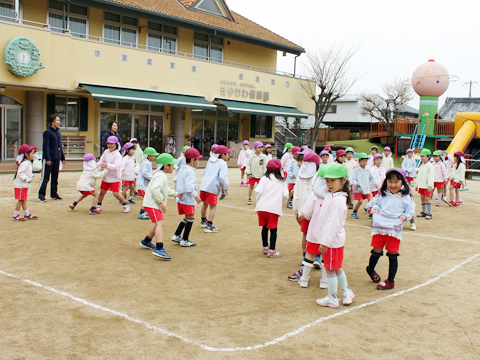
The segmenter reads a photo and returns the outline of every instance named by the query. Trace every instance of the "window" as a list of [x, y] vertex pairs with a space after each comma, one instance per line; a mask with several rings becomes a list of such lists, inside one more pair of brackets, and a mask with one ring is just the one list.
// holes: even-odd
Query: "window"
[[161, 51], [167, 53], [176, 54], [177, 40], [176, 36], [177, 34], [177, 28], [170, 26], [159, 24], [160, 23], [148, 22], [147, 47], [148, 50], [157, 51]]
[[[48, 22], [53, 32], [63, 32], [66, 28], [70, 31], [72, 36], [77, 37], [85, 38], [87, 34], [88, 7], [70, 3], [66, 3], [56, 0], [49, 0]], [[64, 24], [63, 14], [64, 6], [66, 6], [66, 15], [65, 22]]]
[[209, 35], [198, 33], [194, 33], [194, 49], [193, 53], [195, 58], [218, 62], [223, 62], [223, 40], [224, 39], [212, 36], [210, 38]]
[[200, 0], [192, 2], [196, 4], [190, 9], [193, 10], [203, 12], [211, 15], [232, 19], [230, 14], [221, 1], [215, 0]]
[[60, 117], [61, 123], [61, 127], [66, 129], [71, 128], [78, 129], [80, 124], [79, 109], [79, 98], [73, 97], [55, 96], [55, 113]]
[[106, 11], [104, 14], [104, 42], [123, 45], [124, 46], [137, 47], [137, 28], [138, 20], [135, 18], [123, 15], [112, 13]]
[[7, 3], [3, 2], [0, 2], [0, 20], [3, 21], [15, 22], [15, 8], [13, 2], [13, 1]]
[[251, 115], [251, 137], [258, 138], [268, 138], [272, 137], [272, 116], [261, 115]]
[[327, 110], [326, 113], [329, 114], [327, 113], [332, 114], [336, 114], [337, 110], [337, 105], [330, 105]]

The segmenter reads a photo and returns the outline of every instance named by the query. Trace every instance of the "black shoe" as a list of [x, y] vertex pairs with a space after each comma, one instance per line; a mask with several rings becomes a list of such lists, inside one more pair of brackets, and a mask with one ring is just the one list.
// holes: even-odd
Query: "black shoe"
[[44, 198], [39, 197], [37, 200], [40, 202], [43, 202], [44, 203], [48, 201]]
[[52, 200], [63, 200], [59, 195], [55, 195], [57, 196], [51, 197]]

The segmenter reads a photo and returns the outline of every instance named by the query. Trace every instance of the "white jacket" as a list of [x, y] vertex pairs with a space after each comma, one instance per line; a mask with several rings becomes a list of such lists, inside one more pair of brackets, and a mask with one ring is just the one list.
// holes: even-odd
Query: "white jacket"
[[391, 155], [391, 154], [387, 157], [383, 157], [381, 165], [382, 168], [386, 170], [385, 171], [389, 169], [394, 167], [394, 161]]
[[122, 175], [122, 180], [127, 181], [135, 181], [137, 173], [138, 173], [138, 167], [136, 163], [135, 158], [136, 157], [132, 156], [125, 155], [122, 159], [121, 163], [120, 168]]
[[287, 166], [290, 160], [293, 159], [293, 155], [292, 153], [287, 151], [283, 155], [281, 159], [281, 164], [283, 171], [285, 171], [286, 173], [287, 167]]
[[106, 149], [97, 163], [97, 167], [101, 167], [101, 165], [105, 163], [107, 164], [106, 173], [103, 180], [108, 183], [115, 183], [121, 181], [121, 174], [120, 167], [122, 158], [118, 150], [115, 150], [111, 153], [109, 149]]
[[464, 163], [459, 163], [459, 165], [455, 167], [456, 166], [452, 167], [452, 173], [451, 177], [453, 181], [458, 183], [463, 182], [465, 182], [465, 177], [466, 167]]
[[294, 188], [294, 193], [292, 205], [292, 208], [295, 215], [302, 215], [302, 210], [309, 197], [313, 191], [312, 178], [306, 178], [308, 179], [301, 178], [297, 178]]
[[373, 175], [377, 181], [377, 184], [375, 185], [371, 183], [370, 184], [370, 188], [371, 192], [379, 190], [381, 188], [386, 177], [386, 170], [382, 167], [378, 167], [374, 165], [371, 169], [371, 171]]
[[345, 192], [330, 193], [329, 191], [323, 202], [321, 207], [319, 225], [317, 228], [319, 235], [318, 243], [329, 248], [339, 248], [344, 246], [346, 237], [344, 227], [348, 208], [346, 204], [347, 196]]
[[447, 170], [445, 164], [441, 160], [433, 163], [434, 169], [434, 182], [440, 183], [449, 180], [449, 178]]
[[80, 178], [77, 183], [77, 190], [80, 191], [95, 191], [96, 179], [103, 179], [106, 173], [107, 172], [100, 168], [97, 168], [93, 170], [83, 170], [83, 172]]
[[287, 203], [288, 195], [288, 190], [286, 182], [278, 180], [272, 173], [269, 177], [263, 176], [260, 180], [255, 190], [256, 202], [255, 212], [261, 211], [276, 214], [280, 216], [283, 216], [282, 208]]
[[28, 160], [24, 160], [18, 167], [16, 176], [14, 180], [14, 188], [18, 188], [20, 189], [25, 188], [30, 189], [31, 185], [32, 184], [28, 182], [33, 179], [33, 167], [32, 162]]
[[242, 149], [239, 154], [238, 157], [237, 161], [237, 165], [241, 166], [242, 168], [247, 166], [247, 162], [252, 152], [252, 150], [250, 149], [244, 150], [246, 149]]
[[139, 166], [141, 165], [143, 161], [143, 157], [144, 155], [143, 151], [140, 146], [139, 144], [135, 150], [134, 156], [137, 166]]
[[318, 230], [320, 221], [320, 212], [324, 199], [318, 196], [312, 192], [304, 205], [301, 209], [301, 212], [306, 219], [310, 221], [307, 232], [306, 236], [306, 240], [312, 243], [319, 244], [319, 234]]
[[347, 158], [343, 164], [347, 167], [348, 180], [351, 185], [352, 181], [352, 175], [354, 170], [357, 163], [353, 158], [349, 160]]

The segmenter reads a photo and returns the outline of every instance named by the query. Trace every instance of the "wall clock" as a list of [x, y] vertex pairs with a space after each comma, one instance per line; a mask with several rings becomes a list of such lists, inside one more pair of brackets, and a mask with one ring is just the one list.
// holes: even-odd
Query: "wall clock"
[[40, 53], [38, 48], [33, 41], [25, 37], [16, 37], [9, 42], [5, 51], [5, 62], [8, 66], [8, 70], [13, 74], [20, 77], [28, 77], [34, 75], [39, 69], [43, 69], [44, 67], [40, 61]]

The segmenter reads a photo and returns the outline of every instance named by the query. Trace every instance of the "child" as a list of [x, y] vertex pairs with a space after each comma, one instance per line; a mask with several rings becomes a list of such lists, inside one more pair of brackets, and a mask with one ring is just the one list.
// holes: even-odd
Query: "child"
[[248, 185], [242, 180], [244, 180], [244, 176], [247, 163], [252, 151], [249, 147], [249, 141], [244, 139], [243, 144], [243, 148], [240, 152], [238, 156], [237, 164], [241, 172], [241, 179], [240, 186]]
[[[144, 154], [143, 151], [139, 145], [139, 143], [137, 139], [135, 138], [133, 138], [129, 141], [134, 145], [135, 149], [135, 153], [134, 155], [136, 166], [139, 168], [141, 164], [143, 161]], [[137, 197], [138, 197], [138, 193], [136, 188], [136, 184], [134, 184], [134, 196]], [[136, 182], [136, 177], [135, 180]]]
[[302, 264], [302, 275], [298, 281], [300, 286], [304, 287], [308, 286], [309, 273], [313, 265], [313, 261], [316, 254], [322, 254], [327, 275], [328, 291], [328, 295], [321, 299], [317, 299], [317, 304], [326, 307], [339, 308], [339, 302], [337, 296], [337, 288], [339, 284], [343, 292], [343, 305], [348, 305], [352, 303], [355, 296], [352, 290], [349, 288], [346, 276], [342, 268], [345, 240], [345, 234], [344, 225], [346, 218], [347, 208], [350, 203], [350, 192], [347, 177], [347, 169], [343, 166], [339, 164], [332, 164], [321, 168], [324, 173], [323, 175], [326, 181], [328, 192], [323, 202], [320, 210], [319, 223], [316, 227], [318, 239], [315, 243], [308, 238], [305, 257]]
[[[219, 155], [214, 153], [214, 150], [220, 145], [216, 144], [212, 144], [214, 145], [211, 145], [211, 149], [209, 155], [210, 156], [206, 166], [211, 162], [214, 162], [218, 160], [219, 156]], [[226, 197], [227, 196], [223, 188], [221, 190], [221, 194], [219, 198], [220, 200], [224, 200]]]
[[[14, 213], [12, 220], [15, 221], [36, 220], [38, 217], [30, 213], [27, 206], [27, 196], [34, 176], [32, 162], [34, 160], [37, 149], [35, 146], [24, 144], [19, 149], [19, 154], [16, 160], [18, 167], [14, 179], [14, 188], [15, 198], [17, 201]], [[20, 217], [20, 211], [22, 207], [24, 211], [24, 217]]]
[[386, 173], [386, 178], [382, 185], [378, 196], [374, 197], [368, 204], [366, 208], [373, 214], [372, 227], [372, 248], [369, 264], [366, 268], [368, 274], [374, 283], [379, 283], [381, 279], [375, 268], [380, 257], [383, 256], [383, 248], [386, 248], [389, 261], [389, 266], [388, 279], [377, 285], [377, 290], [384, 290], [393, 289], [395, 285], [395, 277], [398, 267], [398, 260], [400, 243], [402, 238], [403, 222], [408, 220], [415, 215], [409, 195], [410, 190], [409, 186], [400, 169], [396, 168], [391, 168]]
[[90, 195], [94, 197], [92, 201], [92, 205], [89, 211], [89, 215], [96, 215], [101, 213], [97, 210], [97, 206], [99, 195], [99, 193], [95, 191], [96, 179], [103, 179], [106, 172], [101, 169], [97, 165], [94, 154], [86, 154], [84, 157], [83, 168], [83, 172], [80, 178], [77, 183], [77, 189], [81, 194], [79, 198], [68, 206], [73, 210], [79, 202]]
[[185, 152], [189, 149], [190, 149], [190, 146], [185, 146], [182, 148], [182, 152], [177, 161], [174, 165], [175, 171], [176, 169], [176, 174], [178, 174], [179, 170], [182, 166], [186, 164], [185, 156]]
[[[214, 151], [214, 154], [218, 155], [218, 160], [210, 162], [209, 161], [203, 173], [203, 176], [200, 187], [200, 198], [203, 203], [201, 211], [201, 227], [204, 228], [204, 233], [216, 233], [220, 229], [212, 225], [216, 212], [217, 198], [222, 189], [223, 189], [228, 196], [229, 183], [227, 162], [229, 158], [230, 149], [223, 145], [219, 145]], [[207, 219], [207, 210], [210, 205], [210, 211]]]
[[371, 184], [370, 188], [373, 197], [377, 195], [378, 191], [379, 192], [385, 178], [386, 170], [382, 166], [383, 162], [382, 161], [382, 155], [380, 154], [375, 154], [374, 157], [374, 165], [372, 169], [371, 170], [374, 176], [377, 181], [377, 185], [375, 185]]
[[[383, 160], [381, 164], [381, 167], [386, 171], [389, 169], [394, 167], [394, 162], [392, 156], [391, 149], [389, 146], [385, 146], [383, 152]], [[381, 186], [382, 183], [378, 183], [381, 184], [378, 186]]]
[[371, 196], [371, 185], [378, 185], [377, 181], [367, 164], [368, 156], [364, 153], [360, 153], [358, 156], [358, 164], [352, 175], [353, 201], [357, 200], [357, 204], [355, 205], [353, 213], [352, 212], [351, 217], [355, 219], [360, 219], [357, 213], [364, 199], [370, 200]]
[[[353, 192], [352, 183], [352, 175], [357, 163], [354, 159], [354, 151], [352, 147], [348, 147], [345, 149], [346, 155], [346, 161], [345, 159], [344, 165], [346, 165], [347, 169], [348, 176], [348, 180], [351, 187], [351, 192]], [[349, 209], [353, 209], [353, 204], [349, 206]]]
[[[260, 141], [255, 141], [253, 145], [255, 153], [250, 156], [247, 163], [246, 172], [249, 180], [248, 184], [250, 185], [248, 197], [247, 205], [252, 205], [251, 197], [255, 184], [258, 184], [260, 180], [264, 175], [266, 171], [266, 156], [262, 153], [263, 147], [263, 143]], [[288, 148], [290, 156], [292, 156], [291, 151], [293, 147], [292, 148]]]
[[412, 182], [414, 181], [416, 167], [417, 167], [416, 161], [414, 158], [414, 154], [413, 149], [407, 149], [406, 152], [406, 157], [404, 156], [402, 161], [401, 168], [406, 171], [406, 179], [409, 185], [412, 186]]
[[149, 215], [145, 210], [143, 206], [143, 200], [145, 196], [145, 192], [152, 177], [153, 173], [153, 169], [152, 165], [156, 160], [159, 155], [153, 147], [147, 147], [144, 152], [144, 158], [138, 172], [138, 176], [136, 182], [136, 187], [138, 192], [138, 196], [143, 198], [141, 207], [138, 215], [138, 219], [149, 220]]
[[442, 160], [441, 161], [442, 153], [438, 150], [433, 152], [433, 157], [434, 161], [433, 165], [434, 169], [434, 186], [437, 190], [437, 202], [435, 205], [439, 207], [443, 198], [443, 189], [447, 180], [448, 182], [448, 175], [446, 167]]
[[[154, 250], [152, 254], [166, 260], [170, 260], [171, 256], [166, 252], [163, 246], [163, 234], [164, 224], [163, 215], [166, 211], [167, 200], [169, 195], [174, 195], [177, 193], [168, 187], [168, 179], [166, 174], [173, 172], [176, 161], [171, 154], [163, 153], [158, 156], [156, 160], [157, 165], [157, 169], [154, 173], [145, 193], [144, 202], [145, 210], [154, 224], [144, 239], [141, 241], [140, 246], [145, 248]], [[156, 239], [156, 245], [151, 244], [154, 236]]]
[[102, 169], [106, 169], [106, 173], [100, 187], [101, 191], [98, 200], [97, 209], [100, 213], [103, 199], [108, 190], [112, 191], [114, 196], [122, 203], [124, 209], [123, 213], [127, 213], [130, 211], [130, 207], [128, 203], [120, 193], [121, 177], [120, 165], [121, 165], [122, 158], [119, 152], [119, 139], [115, 136], [109, 136], [107, 139], [107, 149], [105, 150], [97, 164], [97, 167], [101, 167]]
[[319, 155], [321, 160], [321, 162], [320, 166], [325, 165], [327, 165], [329, 160], [329, 155], [328, 151], [324, 150], [322, 150]]
[[[341, 149], [340, 149], [336, 151], [335, 162], [336, 162], [345, 166], [346, 167], [345, 161], [346, 159], [346, 154], [345, 150]], [[348, 167], [347, 169], [347, 174], [348, 172]]]
[[267, 163], [268, 165], [268, 161], [269, 161], [273, 159], [272, 150], [272, 145], [270, 144], [266, 144], [264, 150], [265, 148], [265, 154], [267, 159]]
[[[184, 247], [191, 247], [196, 245], [195, 243], [189, 240], [189, 235], [194, 222], [195, 209], [195, 205], [200, 203], [201, 199], [198, 195], [197, 183], [195, 174], [195, 170], [199, 163], [199, 159], [203, 157], [196, 148], [190, 148], [185, 153], [186, 164], [179, 169], [173, 183], [177, 192], [177, 207], [179, 215], [184, 215], [185, 217], [180, 223], [174, 235], [172, 235], [172, 240]], [[183, 237], [181, 235], [183, 230]]]
[[431, 153], [430, 150], [425, 148], [420, 152], [421, 158], [421, 164], [417, 175], [416, 184], [416, 189], [421, 196], [422, 207], [422, 211], [416, 217], [425, 217], [426, 221], [432, 219], [431, 210], [431, 198], [433, 193], [434, 179], [434, 171], [433, 166], [429, 161]]
[[332, 153], [331, 145], [327, 144], [324, 147], [323, 151], [329, 152], [328, 153], [329, 157], [327, 163], [327, 164], [331, 164], [335, 161], [334, 160]]
[[287, 173], [286, 170], [289, 162], [293, 157], [291, 152], [293, 148], [293, 144], [289, 143], [286, 143], [284, 146], [284, 153], [281, 159], [282, 169], [284, 177], [285, 178], [287, 177]]
[[298, 157], [298, 153], [300, 152], [300, 148], [296, 146], [295, 145], [292, 149], [292, 158], [289, 162], [287, 166], [287, 176], [286, 181], [288, 186], [289, 194], [289, 199], [287, 203], [287, 208], [292, 208], [293, 192], [294, 186], [296, 182], [296, 177], [298, 173], [299, 168], [297, 159]]
[[[449, 205], [454, 206], [459, 206], [461, 202], [460, 195], [460, 188], [465, 181], [465, 175], [466, 169], [465, 164], [463, 161], [464, 154], [463, 151], [457, 151], [454, 155], [453, 175], [451, 175], [450, 192], [450, 196]], [[453, 202], [453, 192], [455, 188], [455, 194], [456, 200], [457, 201]]]
[[138, 167], [135, 161], [135, 147], [131, 142], [126, 142], [123, 147], [124, 154], [121, 162], [120, 169], [122, 176], [122, 180], [123, 190], [122, 195], [126, 200], [126, 195], [128, 188], [130, 191], [130, 197], [128, 200], [128, 204], [135, 204], [133, 197], [135, 190], [135, 181], [138, 171]]
[[[257, 212], [259, 224], [262, 228], [261, 234], [263, 245], [263, 253], [269, 258], [276, 258], [282, 254], [276, 248], [278, 218], [283, 215], [282, 211], [282, 207], [287, 201], [288, 195], [288, 191], [281, 173], [281, 163], [277, 158], [269, 161], [266, 167], [266, 173], [261, 179], [255, 191], [256, 199], [256, 203], [255, 212]], [[268, 242], [268, 231], [270, 228], [270, 245]]]
[[448, 200], [447, 199], [447, 195], [448, 183], [453, 174], [453, 171], [452, 166], [454, 162], [454, 160], [450, 154], [446, 151], [442, 151], [443, 159], [444, 164], [445, 164], [447, 169], [448, 179], [444, 187], [443, 197], [443, 201], [447, 203], [448, 205], [452, 206]]
[[368, 160], [366, 165], [370, 168], [372, 168], [374, 164], [373, 163], [373, 156], [378, 153], [378, 147], [376, 146], [372, 146], [371, 148], [371, 152], [368, 156], [367, 158]]

